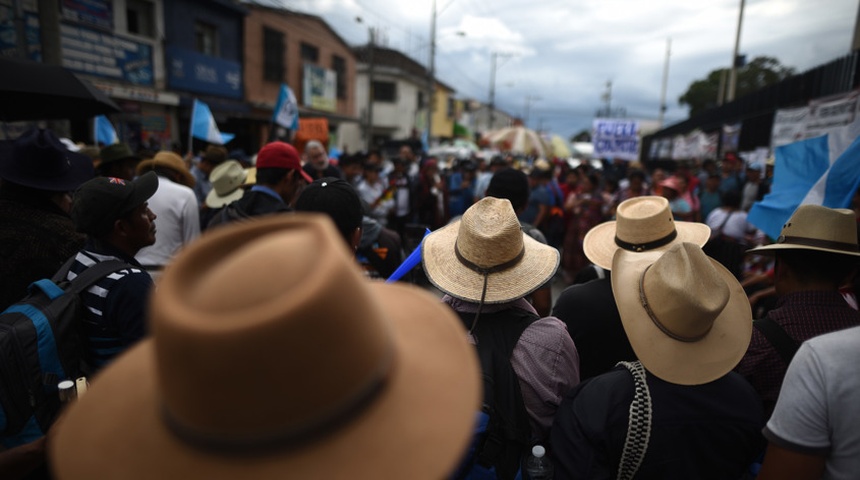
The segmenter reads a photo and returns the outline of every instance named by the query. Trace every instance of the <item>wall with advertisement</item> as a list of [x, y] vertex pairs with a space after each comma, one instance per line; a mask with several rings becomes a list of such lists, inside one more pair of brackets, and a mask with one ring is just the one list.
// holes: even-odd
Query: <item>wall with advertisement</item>
[[17, 57], [21, 49], [19, 45], [21, 39], [16, 22], [16, 3], [20, 3], [21, 8], [24, 45], [23, 49], [27, 59], [41, 62], [41, 48], [40, 27], [38, 15], [38, 8], [35, 0], [23, 1], [16, 2], [12, 0], [0, 0], [0, 56]]
[[152, 46], [103, 32], [74, 25], [62, 24], [60, 41], [64, 66], [74, 71], [139, 85], [152, 86], [154, 82], [154, 74]]
[[303, 72], [303, 92], [302, 101], [303, 105], [314, 109], [332, 112], [336, 110], [337, 103], [336, 98], [336, 73], [332, 70], [330, 70], [310, 64], [305, 64]]
[[113, 30], [113, 23], [112, 2], [107, 0], [63, 0], [61, 12], [64, 20], [76, 23], [84, 24], [109, 31]]
[[166, 51], [168, 62], [168, 88], [198, 93], [209, 94], [237, 99], [241, 99], [243, 95], [242, 84], [242, 66], [237, 62], [205, 55], [186, 49], [174, 46], [167, 46]]

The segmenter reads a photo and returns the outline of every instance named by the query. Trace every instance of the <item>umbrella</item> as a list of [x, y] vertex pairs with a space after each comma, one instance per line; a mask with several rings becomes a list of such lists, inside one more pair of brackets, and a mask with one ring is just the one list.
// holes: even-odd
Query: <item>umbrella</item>
[[519, 125], [500, 129], [487, 134], [486, 139], [488, 143], [507, 151], [528, 155], [533, 155], [546, 158], [549, 148], [538, 133], [523, 126]]
[[572, 151], [568, 142], [560, 136], [556, 134], [552, 134], [547, 138], [545, 138], [546, 142], [549, 143], [552, 156], [557, 158], [564, 159], [572, 156]]
[[101, 114], [119, 112], [120, 108], [103, 93], [62, 66], [50, 65], [34, 62], [0, 57], [0, 69], [3, 73], [0, 77], [0, 121], [11, 121], [53, 119], [88, 118]]

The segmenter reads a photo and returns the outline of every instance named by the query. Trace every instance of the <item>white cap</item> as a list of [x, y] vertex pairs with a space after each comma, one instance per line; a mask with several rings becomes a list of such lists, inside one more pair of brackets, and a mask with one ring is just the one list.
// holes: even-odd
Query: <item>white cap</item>
[[539, 445], [535, 445], [532, 449], [532, 455], [537, 458], [542, 458], [545, 454], [545, 449], [543, 446]]

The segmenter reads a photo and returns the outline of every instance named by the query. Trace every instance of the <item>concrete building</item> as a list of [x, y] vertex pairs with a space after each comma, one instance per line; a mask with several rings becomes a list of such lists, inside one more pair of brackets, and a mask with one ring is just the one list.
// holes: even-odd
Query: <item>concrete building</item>
[[[281, 84], [286, 83], [294, 93], [299, 105], [300, 119], [326, 119], [329, 144], [343, 148], [343, 132], [357, 127], [355, 91], [356, 63], [350, 47], [322, 18], [312, 15], [257, 5], [249, 5], [249, 14], [245, 20], [245, 87], [246, 99], [252, 108], [252, 128], [257, 147], [270, 140], [270, 122]], [[301, 148], [303, 131], [296, 145]], [[358, 149], [356, 144], [350, 151]]]

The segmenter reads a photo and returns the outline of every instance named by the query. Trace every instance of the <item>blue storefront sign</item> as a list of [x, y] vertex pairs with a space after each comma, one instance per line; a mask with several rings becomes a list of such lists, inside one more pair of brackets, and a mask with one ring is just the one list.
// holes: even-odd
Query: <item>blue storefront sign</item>
[[113, 79], [125, 81], [137, 85], [152, 86], [154, 82], [152, 46], [98, 31], [71, 25], [63, 24], [61, 28], [61, 42], [63, 65], [73, 71]]
[[62, 5], [62, 14], [64, 19], [73, 22], [86, 24], [107, 30], [113, 29], [112, 2], [105, 0], [63, 0]]
[[242, 99], [242, 68], [238, 62], [208, 56], [190, 50], [168, 46], [166, 50], [168, 61], [168, 88], [204, 94], [208, 94], [238, 99]]

